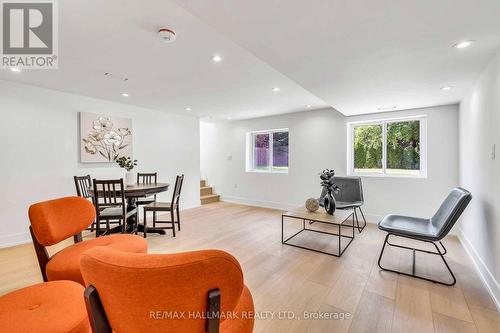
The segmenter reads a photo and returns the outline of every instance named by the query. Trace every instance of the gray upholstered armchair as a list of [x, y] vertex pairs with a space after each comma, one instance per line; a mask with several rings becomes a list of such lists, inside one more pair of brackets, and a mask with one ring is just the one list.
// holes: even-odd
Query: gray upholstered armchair
[[[361, 177], [344, 177], [334, 176], [334, 184], [339, 188], [338, 192], [333, 193], [336, 203], [336, 209], [353, 209], [356, 226], [360, 232], [366, 227], [366, 220], [362, 208], [364, 201]], [[324, 187], [319, 199], [320, 205], [323, 206], [323, 201], [326, 194], [326, 190]], [[360, 227], [358, 214], [360, 214], [364, 223]]]
[[[439, 209], [432, 218], [426, 219], [396, 215], [387, 215], [379, 224], [379, 229], [387, 232], [378, 262], [379, 267], [384, 270], [450, 286], [456, 284], [456, 279], [444, 257], [447, 251], [441, 241], [450, 231], [473, 197], [470, 192], [462, 188], [454, 188], [441, 205]], [[440, 256], [444, 263], [452, 278], [452, 282], [444, 282], [431, 279], [417, 275], [415, 271], [415, 251], [423, 252]], [[413, 252], [413, 265], [411, 274], [395, 270], [384, 268], [381, 263], [382, 258], [386, 244], [392, 246], [412, 250]], [[437, 252], [429, 251], [391, 243], [389, 241], [389, 236], [407, 238], [432, 244], [436, 248]], [[440, 244], [443, 250], [440, 249], [436, 243]]]

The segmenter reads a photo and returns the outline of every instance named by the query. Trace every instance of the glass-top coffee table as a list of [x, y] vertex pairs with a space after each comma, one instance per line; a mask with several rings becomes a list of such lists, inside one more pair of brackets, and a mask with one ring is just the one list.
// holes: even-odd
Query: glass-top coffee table
[[[304, 207], [300, 207], [282, 214], [282, 244], [296, 247], [334, 256], [340, 257], [351, 243], [354, 238], [355, 233], [354, 220], [354, 215], [352, 210], [336, 210], [333, 215], [330, 215], [321, 208], [315, 212], [310, 212]], [[330, 239], [333, 235], [338, 244], [335, 244], [337, 248], [337, 252], [329, 251], [316, 247], [306, 246], [300, 238], [309, 233], [313, 233], [327, 235]], [[300, 229], [285, 239], [285, 219], [290, 219], [302, 221]], [[342, 233], [345, 227], [353, 230], [347, 234]], [[327, 231], [333, 227], [337, 231], [336, 233]], [[330, 245], [325, 243], [323, 239], [323, 246]], [[342, 244], [344, 239], [346, 240], [344, 245]], [[311, 242], [311, 236], [308, 241]], [[327, 239], [326, 243], [330, 243]]]

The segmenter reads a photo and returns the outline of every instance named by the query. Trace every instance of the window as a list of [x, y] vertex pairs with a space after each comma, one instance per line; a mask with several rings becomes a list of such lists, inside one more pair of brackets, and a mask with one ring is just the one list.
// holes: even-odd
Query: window
[[284, 173], [288, 172], [289, 138], [288, 129], [281, 129], [277, 130], [274, 130], [251, 132], [247, 134], [247, 164], [246, 171], [251, 172], [273, 172]]
[[426, 177], [426, 116], [362, 122], [348, 123], [348, 170], [350, 174], [364, 175]]

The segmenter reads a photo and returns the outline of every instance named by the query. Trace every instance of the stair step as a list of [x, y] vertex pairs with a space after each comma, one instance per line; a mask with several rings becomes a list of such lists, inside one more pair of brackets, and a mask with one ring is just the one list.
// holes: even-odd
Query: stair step
[[201, 203], [202, 205], [211, 203], [220, 201], [219, 200], [220, 196], [215, 194], [211, 194], [209, 195], [205, 195], [200, 197]]
[[205, 187], [206, 185], [206, 181], [204, 180], [200, 180], [200, 187]]
[[210, 195], [213, 194], [212, 189], [212, 187], [206, 186], [202, 187], [200, 187], [200, 196]]

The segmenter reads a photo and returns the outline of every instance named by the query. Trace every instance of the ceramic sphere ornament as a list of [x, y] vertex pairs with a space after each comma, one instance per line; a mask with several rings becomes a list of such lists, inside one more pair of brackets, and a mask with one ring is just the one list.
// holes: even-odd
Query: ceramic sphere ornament
[[317, 211], [319, 207], [319, 202], [318, 200], [313, 198], [310, 198], [306, 200], [305, 206], [308, 211], [313, 212]]

